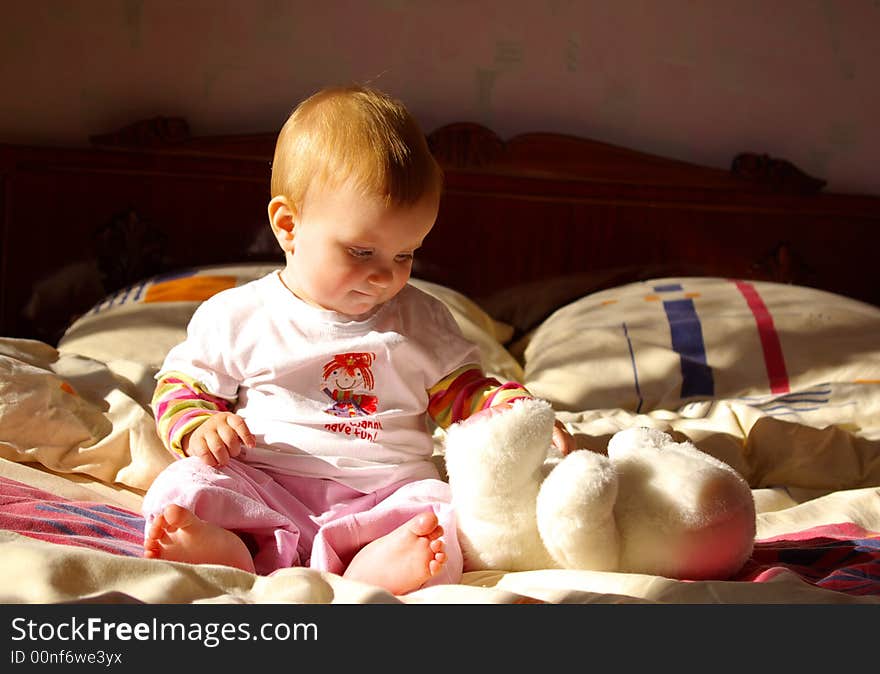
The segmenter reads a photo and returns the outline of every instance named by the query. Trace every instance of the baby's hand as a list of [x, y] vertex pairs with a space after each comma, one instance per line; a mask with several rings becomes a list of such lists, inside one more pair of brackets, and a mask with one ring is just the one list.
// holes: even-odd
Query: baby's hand
[[552, 443], [564, 457], [576, 449], [576, 444], [574, 439], [561, 421], [557, 419], [554, 425]]
[[228, 412], [220, 412], [213, 415], [199, 426], [183, 440], [183, 451], [189, 456], [199, 457], [206, 465], [214, 467], [221, 467], [227, 464], [230, 458], [238, 456], [243, 448], [242, 444], [247, 447], [255, 446], [255, 440], [243, 418], [236, 414]]

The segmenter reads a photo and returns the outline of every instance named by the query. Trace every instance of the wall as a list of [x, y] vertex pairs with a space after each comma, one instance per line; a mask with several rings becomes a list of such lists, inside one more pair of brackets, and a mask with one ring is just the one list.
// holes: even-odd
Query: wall
[[738, 151], [765, 152], [794, 161], [801, 169], [829, 181], [829, 191], [880, 193], [880, 179], [874, 165], [880, 155], [878, 66], [880, 62], [880, 1], [872, 0], [321, 0], [0, 0], [0, 142], [74, 145], [138, 119], [161, 115], [185, 117], [196, 135], [276, 130], [296, 101], [323, 84], [367, 80], [407, 101], [427, 132], [448, 122], [467, 120], [488, 124], [504, 138], [530, 129], [570, 133], [711, 166], [726, 167]]

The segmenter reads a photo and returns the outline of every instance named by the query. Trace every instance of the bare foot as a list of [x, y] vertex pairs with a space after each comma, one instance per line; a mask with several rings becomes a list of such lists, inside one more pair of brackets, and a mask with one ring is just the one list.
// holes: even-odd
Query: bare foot
[[244, 542], [234, 533], [199, 518], [191, 511], [175, 504], [169, 504], [151, 523], [145, 532], [144, 547], [144, 557], [200, 564], [219, 564], [254, 572], [253, 560]]
[[380, 586], [395, 594], [403, 594], [415, 590], [440, 571], [446, 562], [445, 544], [441, 538], [443, 531], [434, 512], [426, 512], [418, 515], [388, 534], [369, 543], [357, 553], [343, 575], [346, 577]]

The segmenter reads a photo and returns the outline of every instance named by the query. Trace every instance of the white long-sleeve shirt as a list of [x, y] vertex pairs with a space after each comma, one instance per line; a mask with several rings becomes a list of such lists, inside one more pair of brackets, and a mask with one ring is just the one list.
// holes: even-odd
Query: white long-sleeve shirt
[[260, 279], [219, 293], [202, 303], [190, 321], [185, 341], [170, 350], [156, 379], [178, 372], [200, 384], [208, 394], [229, 400], [235, 412], [244, 418], [256, 440], [256, 447], [245, 449], [247, 463], [282, 473], [333, 479], [365, 493], [404, 479], [419, 479], [438, 476], [431, 458], [434, 445], [425, 425], [430, 389], [449, 374], [480, 361], [477, 346], [465, 339], [448, 309], [440, 301], [410, 285], [361, 321], [306, 304], [285, 287], [276, 271]]

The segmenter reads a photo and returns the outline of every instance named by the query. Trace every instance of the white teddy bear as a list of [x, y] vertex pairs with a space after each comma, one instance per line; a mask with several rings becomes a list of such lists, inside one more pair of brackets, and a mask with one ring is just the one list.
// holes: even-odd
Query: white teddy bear
[[468, 569], [526, 570], [560, 568], [642, 573], [682, 579], [725, 579], [737, 572], [752, 553], [756, 526], [754, 501], [748, 483], [730, 466], [702, 452], [688, 442], [678, 443], [661, 430], [634, 427], [614, 434], [608, 445], [608, 456], [588, 450], [577, 450], [557, 462], [548, 458], [555, 415], [549, 403], [537, 399], [519, 400], [502, 413], [478, 416], [449, 428], [445, 443], [446, 467], [458, 521], [458, 532]]

